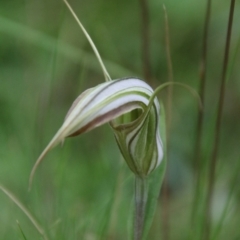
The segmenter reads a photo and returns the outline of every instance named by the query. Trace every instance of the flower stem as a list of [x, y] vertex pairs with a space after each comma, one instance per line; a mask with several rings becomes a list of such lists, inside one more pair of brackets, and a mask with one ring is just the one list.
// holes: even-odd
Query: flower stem
[[144, 223], [145, 214], [145, 210], [148, 194], [148, 187], [147, 178], [142, 177], [138, 176], [135, 176], [135, 206], [134, 233], [134, 240], [140, 240], [142, 239]]

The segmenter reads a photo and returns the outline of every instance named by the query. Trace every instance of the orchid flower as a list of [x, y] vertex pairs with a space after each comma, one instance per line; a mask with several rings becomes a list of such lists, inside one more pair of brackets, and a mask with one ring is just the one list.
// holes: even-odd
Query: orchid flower
[[[97, 49], [91, 38], [74, 12], [68, 2], [64, 1], [88, 40], [99, 62], [106, 80], [106, 82], [86, 90], [76, 98], [66, 116], [63, 124], [37, 160], [32, 170], [30, 177], [30, 187], [35, 172], [38, 166], [48, 152], [59, 143], [64, 142], [65, 138], [75, 136], [89, 131], [108, 122], [114, 133], [117, 143], [122, 155], [130, 169], [135, 175], [135, 202], [134, 233], [133, 235], [135, 240], [141, 240], [144, 232], [145, 214], [145, 208], [148, 196], [148, 188], [147, 177], [158, 167], [162, 160], [163, 156], [163, 146], [159, 130], [160, 106], [156, 96], [159, 91], [166, 86], [166, 84], [159, 87], [154, 91], [147, 83], [137, 78], [124, 78], [115, 80], [111, 80], [109, 75]], [[150, 211], [154, 211], [153, 205], [148, 213], [150, 221], [153, 215]], [[161, 183], [164, 172], [160, 172], [160, 178], [156, 181]], [[157, 196], [160, 188], [156, 187]]]
[[65, 138], [75, 136], [89, 131], [108, 122], [114, 133], [118, 145], [123, 157], [131, 170], [136, 175], [135, 200], [135, 207], [136, 211], [135, 218], [135, 239], [141, 240], [144, 222], [144, 213], [147, 200], [147, 185], [146, 178], [152, 171], [158, 167], [162, 160], [163, 156], [163, 148], [159, 130], [159, 122], [160, 106], [156, 94], [148, 84], [137, 78], [126, 78], [105, 82], [87, 90], [80, 94], [73, 103], [65, 118], [63, 124], [37, 160], [32, 170], [30, 177], [30, 186], [37, 167], [49, 150], [61, 142], [64, 142]]
[[108, 122], [113, 130], [116, 140], [123, 157], [131, 170], [140, 177], [144, 177], [151, 173], [161, 162], [163, 155], [163, 148], [159, 130], [159, 114], [160, 107], [157, 98], [152, 99], [153, 91], [151, 87], [143, 81], [137, 78], [124, 78], [100, 84], [83, 92], [73, 103], [67, 114], [62, 126], [39, 157], [31, 173], [31, 180], [37, 167], [48, 151], [61, 142], [67, 137], [75, 136], [89, 131]]
[[134, 235], [136, 240], [141, 240], [144, 222], [144, 214], [148, 191], [147, 186], [146, 177], [160, 164], [163, 157], [163, 148], [159, 130], [159, 117], [160, 105], [151, 87], [143, 81], [137, 78], [124, 78], [100, 84], [83, 92], [73, 103], [65, 118], [64, 123], [42, 153], [36, 162], [32, 170], [30, 178], [30, 187], [36, 169], [48, 151], [68, 137], [72, 137], [89, 131], [108, 122], [109, 122], [115, 136], [118, 145], [123, 157], [131, 170], [136, 175], [135, 200], [135, 207], [136, 211], [135, 218], [135, 226]]
[[[160, 105], [156, 96], [163, 88], [173, 84], [173, 83], [165, 83], [158, 87], [155, 91], [144, 81], [134, 77], [111, 80], [110, 76], [107, 71], [98, 51], [89, 35], [66, 0], [64, 1], [88, 40], [99, 62], [106, 80], [106, 82], [86, 90], [76, 98], [68, 112], [62, 125], [35, 163], [30, 176], [30, 187], [35, 172], [38, 166], [48, 152], [59, 143], [64, 142], [65, 138], [76, 136], [89, 131], [106, 123], [109, 123], [112, 129], [119, 148], [122, 155], [130, 169], [135, 175], [135, 197], [134, 240], [142, 240], [142, 237], [146, 235], [150, 227], [146, 220], [149, 222], [153, 219], [153, 213], [157, 202], [157, 198], [164, 174], [165, 164], [162, 164], [163, 168], [158, 169], [162, 171], [155, 171], [157, 175], [156, 181], [151, 182], [152, 187], [154, 183], [155, 197], [151, 197], [150, 201], [148, 202], [148, 196], [149, 192], [148, 185], [148, 176], [161, 164], [163, 157], [163, 146], [160, 134]], [[183, 84], [175, 82], [174, 85], [182, 86], [192, 92], [195, 97], [199, 99], [198, 94], [189, 87]], [[147, 212], [145, 211], [147, 203], [151, 205]]]

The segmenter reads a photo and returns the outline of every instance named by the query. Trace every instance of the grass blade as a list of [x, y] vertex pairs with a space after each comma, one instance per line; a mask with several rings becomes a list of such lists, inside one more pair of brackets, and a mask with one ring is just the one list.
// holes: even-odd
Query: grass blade
[[18, 221], [17, 220], [17, 224], [22, 236], [24, 240], [28, 240], [27, 239]]
[[45, 235], [45, 231], [43, 229], [37, 221], [29, 211], [11, 192], [1, 185], [0, 184], [0, 189], [4, 194], [10, 198], [10, 200], [16, 204], [32, 223], [38, 232], [43, 236], [44, 240], [48, 240], [47, 236]]
[[111, 79], [111, 78], [106, 68], [98, 51], [95, 45], [90, 36], [79, 19], [71, 7], [69, 3], [65, 0], [64, 1], [64, 2], [67, 6], [73, 16], [77, 22], [87, 39], [91, 46], [99, 62], [103, 72], [106, 81], [110, 81]]

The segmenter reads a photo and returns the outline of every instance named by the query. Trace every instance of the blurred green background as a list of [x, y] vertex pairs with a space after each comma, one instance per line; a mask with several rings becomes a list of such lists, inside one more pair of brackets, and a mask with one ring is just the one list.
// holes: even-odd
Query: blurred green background
[[[59, 0], [32, 1], [28, 0], [0, 0], [0, 183], [16, 195], [49, 233], [51, 239], [82, 239], [86, 240], [103, 239], [126, 239], [133, 194], [133, 176], [122, 161], [111, 130], [107, 125], [78, 137], [66, 140], [63, 148], [59, 146], [50, 152], [37, 171], [31, 192], [27, 191], [29, 174], [38, 156], [61, 125], [68, 110], [75, 98], [86, 89], [104, 81], [102, 72], [89, 44], [63, 2]], [[154, 84], [156, 86], [168, 80], [163, 3], [168, 11], [174, 77], [175, 81], [185, 83], [198, 90], [199, 82], [199, 65], [202, 48], [202, 38], [206, 1], [192, 0], [166, 0], [149, 0], [150, 22], [150, 45], [151, 67]], [[143, 77], [143, 68], [141, 58], [141, 14], [139, 1], [95, 0], [82, 1], [70, 0], [71, 4], [95, 43], [113, 79], [130, 76]], [[231, 189], [236, 184], [231, 198], [231, 202], [218, 239], [240, 239], [240, 203], [239, 178], [233, 178], [239, 169], [240, 101], [240, 54], [239, 50], [240, 28], [240, 5], [238, 1], [236, 5], [230, 56], [230, 63], [224, 108], [216, 186], [213, 207], [213, 226], [217, 225]], [[191, 230], [190, 217], [194, 187], [193, 167], [195, 158], [194, 152], [198, 106], [195, 99], [185, 90], [175, 87], [173, 94], [171, 138], [168, 157], [169, 225], [170, 239], [187, 239]], [[218, 96], [222, 67], [229, 6], [229, 1], [216, 1], [212, 2], [212, 13], [210, 25], [204, 127], [201, 161], [208, 162], [211, 154]], [[41, 239], [39, 234], [19, 208], [0, 191], [0, 239], [24, 239], [16, 221], [17, 219], [27, 239]], [[150, 234], [149, 239], [163, 239], [161, 195], [159, 205]], [[158, 97], [166, 104], [166, 91]]]

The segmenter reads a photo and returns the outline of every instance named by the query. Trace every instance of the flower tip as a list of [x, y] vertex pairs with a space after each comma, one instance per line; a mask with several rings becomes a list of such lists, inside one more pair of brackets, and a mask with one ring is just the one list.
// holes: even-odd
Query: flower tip
[[46, 155], [47, 151], [44, 151], [37, 160], [32, 169], [30, 174], [28, 187], [28, 191], [30, 191], [32, 186], [33, 179], [37, 168], [40, 163], [45, 155]]
[[39, 165], [42, 161], [46, 154], [54, 147], [61, 142], [61, 145], [63, 145], [64, 141], [64, 130], [65, 129], [61, 128], [60, 129], [50, 142], [45, 149], [41, 154], [35, 163], [31, 171], [29, 179], [29, 188], [28, 186], [29, 191], [30, 191], [33, 179], [36, 171]]

